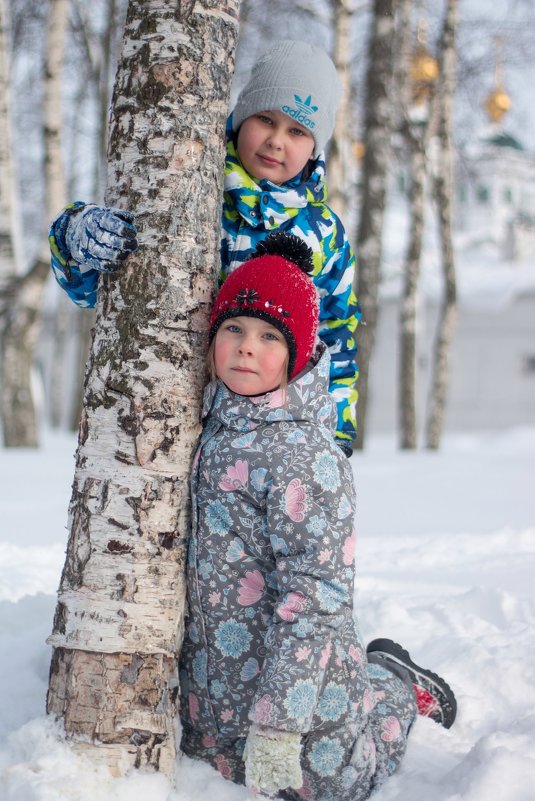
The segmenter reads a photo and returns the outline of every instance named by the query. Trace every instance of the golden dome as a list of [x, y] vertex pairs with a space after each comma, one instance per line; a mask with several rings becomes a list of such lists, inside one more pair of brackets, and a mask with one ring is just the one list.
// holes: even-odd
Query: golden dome
[[424, 46], [418, 46], [411, 59], [410, 73], [411, 81], [416, 84], [420, 83], [429, 84], [436, 80], [439, 75], [439, 66], [437, 61]]
[[499, 122], [511, 107], [511, 100], [509, 96], [502, 88], [496, 87], [488, 96], [485, 102], [485, 107], [489, 117], [492, 122]]
[[503, 47], [504, 43], [502, 38], [498, 36], [496, 39], [496, 63], [494, 84], [494, 88], [489, 94], [485, 101], [485, 108], [489, 117], [492, 122], [496, 123], [500, 122], [504, 115], [508, 112], [511, 107], [511, 100], [509, 96], [503, 88]]

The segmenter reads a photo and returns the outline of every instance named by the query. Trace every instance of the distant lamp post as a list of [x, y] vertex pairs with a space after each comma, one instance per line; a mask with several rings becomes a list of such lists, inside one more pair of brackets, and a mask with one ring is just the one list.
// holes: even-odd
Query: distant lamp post
[[506, 92], [503, 86], [503, 79], [502, 56], [503, 41], [501, 37], [496, 37], [496, 61], [495, 80], [494, 87], [485, 100], [485, 108], [491, 122], [498, 124], [510, 109], [512, 104], [509, 96]]

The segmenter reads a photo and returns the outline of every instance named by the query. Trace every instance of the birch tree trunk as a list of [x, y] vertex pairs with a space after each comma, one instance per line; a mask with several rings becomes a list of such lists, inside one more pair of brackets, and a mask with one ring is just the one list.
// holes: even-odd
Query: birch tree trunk
[[9, 29], [6, 0], [0, 0], [0, 303], [3, 291], [16, 271], [13, 235], [13, 198], [14, 192], [13, 173], [14, 173], [10, 109], [10, 102], [8, 41]]
[[[427, 158], [429, 141], [436, 131], [437, 113], [437, 92], [431, 86], [425, 114], [417, 112], [416, 119], [412, 118], [411, 98], [411, 87], [408, 77], [408, 58], [404, 57], [401, 69], [403, 87], [400, 92], [402, 119], [401, 131], [410, 155], [409, 169], [410, 179], [409, 204], [409, 239], [405, 258], [399, 329], [400, 348], [399, 353], [399, 407], [400, 447], [404, 449], [416, 449], [418, 436], [417, 421], [417, 338], [420, 266], [424, 231], [424, 212], [428, 166]], [[403, 18], [406, 27], [411, 5], [410, 0], [404, 0]]]
[[[14, 247], [14, 222], [13, 218], [14, 172], [12, 143], [9, 74], [9, 49], [8, 45], [9, 29], [8, 8], [5, 0], [0, 0], [0, 392], [3, 399], [6, 377], [5, 372], [3, 339], [9, 313], [12, 294], [16, 279], [16, 263]], [[3, 430], [6, 422], [2, 414]]]
[[433, 356], [433, 369], [428, 416], [426, 427], [426, 446], [430, 449], [438, 449], [443, 429], [449, 376], [449, 357], [457, 320], [457, 293], [452, 228], [453, 168], [452, 135], [456, 61], [455, 38], [457, 23], [457, 0], [448, 0], [442, 35], [441, 52], [441, 71], [442, 79], [438, 95], [438, 133], [439, 150], [434, 181], [434, 194], [439, 221], [442, 266], [444, 281], [444, 292], [440, 311]]
[[[116, 0], [106, 0], [102, 12], [105, 19], [101, 24], [103, 33], [97, 36], [94, 27], [94, 11], [82, 0], [75, 0], [72, 6], [76, 24], [80, 31], [86, 65], [89, 76], [81, 87], [79, 103], [88, 92], [94, 92], [97, 99], [96, 108], [96, 126], [94, 165], [94, 187], [90, 196], [95, 203], [102, 201], [105, 184], [105, 176], [108, 118], [111, 90], [114, 75], [110, 75], [111, 65], [116, 63], [118, 46], [117, 38], [118, 12]], [[50, 421], [53, 427], [59, 427], [65, 420], [65, 399], [69, 396], [67, 418], [70, 429], [77, 430], [79, 424], [83, 398], [83, 381], [90, 343], [90, 334], [94, 319], [94, 310], [85, 310], [81, 315], [63, 293], [58, 293], [54, 324], [54, 350], [49, 387]], [[72, 399], [66, 386], [66, 345], [73, 328], [76, 341], [75, 374], [76, 378]], [[60, 201], [50, 213], [50, 218], [55, 215], [64, 201]], [[69, 189], [68, 196], [72, 196]]]
[[84, 383], [88, 358], [91, 342], [92, 331], [95, 323], [95, 309], [84, 309], [83, 312], [78, 314], [75, 319], [76, 332], [75, 336], [76, 342], [75, 376], [74, 389], [71, 406], [69, 412], [69, 429], [73, 431], [77, 431], [79, 427], [83, 407]]
[[426, 157], [423, 141], [414, 136], [411, 140], [411, 155], [410, 166], [411, 182], [409, 198], [410, 208], [410, 221], [409, 242], [405, 259], [400, 322], [400, 358], [399, 369], [400, 381], [399, 404], [400, 426], [400, 444], [403, 449], [414, 449], [417, 445], [417, 415], [416, 402], [417, 354], [418, 292], [424, 224], [424, 192], [426, 173]]
[[395, 29], [394, 0], [375, 0], [373, 23], [369, 46], [366, 100], [365, 140], [366, 146], [363, 166], [361, 206], [357, 238], [358, 286], [358, 296], [362, 311], [363, 324], [360, 328], [358, 340], [359, 352], [359, 373], [358, 432], [357, 447], [362, 448], [365, 440], [370, 365], [374, 346], [378, 316], [378, 299], [382, 253], [383, 224], [387, 190], [388, 169], [391, 157], [390, 145], [393, 117], [393, 104], [391, 95], [393, 68], [393, 48]]
[[350, 34], [352, 11], [352, 0], [331, 0], [334, 32], [333, 60], [342, 84], [342, 95], [336, 118], [335, 126], [330, 146], [328, 170], [329, 180], [329, 204], [337, 215], [345, 222], [349, 216], [351, 193], [355, 184], [355, 167], [352, 152], [351, 76], [350, 71], [351, 61]]
[[[102, 36], [96, 36], [90, 25], [92, 12], [81, 0], [77, 0], [76, 9], [84, 46], [86, 60], [90, 66], [91, 81], [97, 98], [96, 111], [96, 129], [92, 199], [98, 203], [102, 201], [105, 188], [106, 153], [108, 134], [108, 117], [113, 80], [112, 69], [116, 66], [124, 20], [122, 16], [123, 3], [119, 3], [114, 0], [106, 0], [104, 11], [105, 19]], [[84, 380], [95, 316], [94, 310], [85, 309], [82, 313], [76, 309], [73, 323], [76, 346], [74, 391], [70, 400], [68, 423], [71, 430], [78, 430], [83, 404]]]
[[[6, 318], [3, 333], [3, 373], [2, 412], [4, 440], [7, 447], [38, 447], [38, 427], [31, 381], [35, 350], [41, 319], [41, 310], [46, 282], [50, 272], [47, 239], [43, 234], [43, 245], [38, 258], [24, 279], [14, 283], [11, 296], [10, 313]], [[65, 194], [60, 136], [61, 120], [61, 76], [68, 20], [69, 0], [50, 0], [47, 34], [47, 56], [44, 78], [44, 129], [46, 220], [50, 220], [65, 202]]]
[[106, 203], [135, 211], [142, 246], [115, 278], [105, 278], [100, 289], [95, 333], [91, 350], [70, 511], [70, 536], [51, 639], [53, 647], [47, 711], [62, 717], [74, 748], [118, 774], [143, 764], [171, 775], [174, 763], [177, 684], [176, 658], [183, 631], [185, 543], [189, 526], [189, 476], [192, 451], [199, 430], [207, 325], [218, 261], [225, 126], [238, 25], [238, 0], [199, 0], [171, 4], [166, 0], [130, 0], [122, 52], [112, 102]]

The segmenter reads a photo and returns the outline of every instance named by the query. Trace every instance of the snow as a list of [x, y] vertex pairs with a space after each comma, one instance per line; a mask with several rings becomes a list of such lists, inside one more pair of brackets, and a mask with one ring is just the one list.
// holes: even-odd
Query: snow
[[[448, 732], [425, 718], [416, 721], [402, 767], [373, 798], [379, 801], [533, 801], [535, 710], [535, 602], [532, 586], [535, 573], [535, 428], [496, 433], [447, 435], [440, 452], [398, 452], [392, 438], [372, 438], [367, 451], [351, 457], [359, 495], [357, 609], [364, 638], [392, 637], [408, 648], [414, 658], [444, 676], [457, 694], [459, 711], [456, 723]], [[181, 801], [244, 801], [252, 797], [245, 789], [226, 782], [207, 765], [184, 758], [177, 763], [176, 790], [160, 775], [135, 773], [122, 779], [111, 779], [71, 752], [57, 724], [43, 714], [51, 649], [44, 642], [50, 630], [66, 542], [66, 514], [74, 468], [74, 437], [47, 432], [41, 451], [0, 451], [0, 521], [0, 801]]]

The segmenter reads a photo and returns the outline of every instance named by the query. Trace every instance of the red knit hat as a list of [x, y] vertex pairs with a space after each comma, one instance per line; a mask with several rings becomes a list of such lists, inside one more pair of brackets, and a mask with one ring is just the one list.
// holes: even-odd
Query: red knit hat
[[306, 273], [312, 271], [312, 250], [295, 235], [278, 232], [270, 235], [260, 243], [252, 257], [237, 268], [224, 282], [215, 301], [210, 319], [209, 338], [211, 342], [220, 326], [226, 319], [239, 316], [246, 316], [260, 318], [277, 328], [284, 335], [289, 351], [288, 379], [292, 379], [305, 367], [313, 351], [318, 327], [319, 305], [316, 287]]

